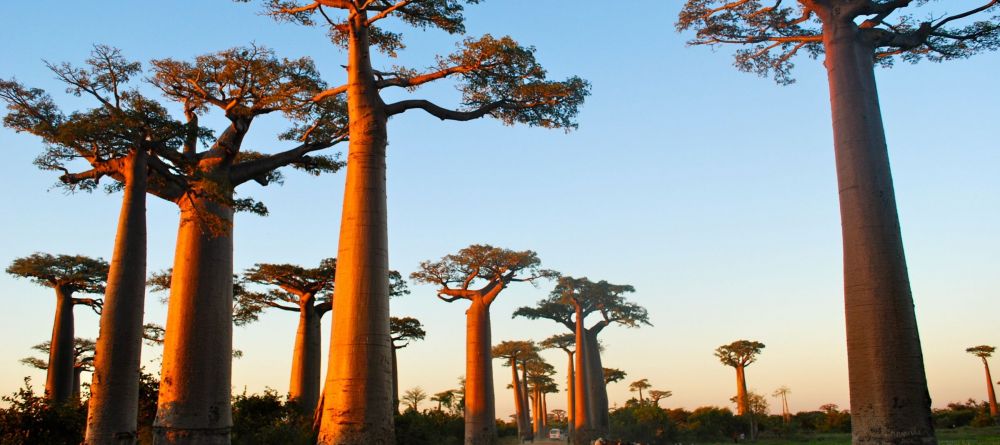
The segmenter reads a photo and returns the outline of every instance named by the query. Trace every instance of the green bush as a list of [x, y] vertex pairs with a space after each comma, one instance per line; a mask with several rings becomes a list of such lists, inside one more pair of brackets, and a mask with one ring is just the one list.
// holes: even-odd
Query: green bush
[[640, 442], [644, 444], [663, 445], [674, 443], [676, 438], [676, 429], [666, 410], [648, 403], [629, 403], [625, 407], [611, 411], [610, 416], [611, 438], [631, 442]]
[[463, 417], [437, 410], [429, 410], [422, 413], [412, 410], [408, 410], [395, 417], [395, 432], [397, 445], [457, 445], [464, 442], [464, 421]]
[[86, 406], [77, 400], [71, 400], [62, 404], [53, 404], [43, 397], [36, 396], [30, 383], [30, 378], [25, 377], [24, 386], [11, 396], [3, 396], [2, 401], [9, 405], [5, 408], [0, 408], [0, 445], [74, 444], [82, 442], [85, 430], [86, 414]]
[[283, 402], [281, 397], [273, 389], [266, 389], [263, 394], [241, 395], [234, 397], [232, 407], [233, 416], [232, 445], [267, 445], [271, 444], [308, 445], [313, 444], [312, 420], [304, 416], [294, 403]]

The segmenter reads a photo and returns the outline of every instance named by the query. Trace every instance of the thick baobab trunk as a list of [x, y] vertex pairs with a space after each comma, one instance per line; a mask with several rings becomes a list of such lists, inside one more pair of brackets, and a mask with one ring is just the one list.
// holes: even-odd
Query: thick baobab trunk
[[575, 412], [575, 382], [574, 353], [570, 352], [568, 355], [567, 378], [567, 429], [568, 435], [572, 436], [572, 432], [575, 426], [574, 424]]
[[541, 408], [540, 390], [537, 386], [532, 389], [531, 401], [532, 409], [532, 431], [535, 437], [541, 437], [542, 431], [542, 424], [540, 416]]
[[294, 401], [305, 415], [311, 417], [315, 409], [319, 399], [321, 374], [321, 328], [320, 315], [314, 306], [313, 297], [302, 298], [300, 305], [299, 319], [293, 355], [289, 389], [289, 400]]
[[86, 445], [111, 444], [134, 444], [137, 439], [137, 423], [140, 367], [146, 278], [147, 243], [146, 224], [147, 153], [139, 148], [124, 160], [124, 193], [100, 321], [100, 330], [96, 345], [85, 441]]
[[393, 414], [398, 413], [399, 402], [398, 373], [398, 365], [397, 350], [394, 345], [391, 350], [391, 360], [392, 364], [391, 368], [392, 376], [392, 392], [393, 410]]
[[57, 285], [55, 288], [57, 299], [56, 309], [51, 340], [45, 389], [46, 396], [49, 400], [59, 403], [64, 402], [72, 397], [73, 391], [74, 359], [74, 324], [72, 291]]
[[491, 333], [489, 313], [489, 306], [479, 298], [473, 300], [467, 312], [466, 380], [465, 401], [465, 434], [464, 444], [469, 445], [495, 444], [497, 439], [495, 416], [495, 403], [493, 389], [491, 346]]
[[851, 20], [834, 16], [824, 21], [823, 40], [829, 81], [842, 223], [846, 322], [853, 442], [857, 444], [936, 444], [930, 410], [930, 401], [900, 230], [874, 73], [874, 47], [861, 38], [857, 25]]
[[529, 402], [530, 394], [528, 385], [527, 366], [527, 361], [521, 361], [521, 389], [522, 405], [524, 409], [522, 413], [523, 418], [523, 422], [525, 425], [525, 432], [524, 439], [532, 439], [534, 436], [532, 426], [532, 416], [533, 410]]
[[588, 349], [587, 359], [590, 366], [589, 373], [593, 376], [590, 381], [590, 390], [589, 394], [591, 398], [590, 404], [592, 408], [593, 416], [592, 426], [598, 435], [607, 436], [610, 430], [609, 403], [607, 392], [607, 386], [604, 379], [603, 365], [600, 353], [600, 346], [597, 338], [597, 334], [593, 332], [587, 332], [587, 345]]
[[525, 411], [524, 400], [522, 392], [522, 388], [518, 374], [518, 367], [516, 358], [512, 357], [510, 361], [510, 364], [512, 372], [512, 387], [514, 392], [515, 408], [515, 417], [517, 425], [519, 439], [526, 436], [527, 426], [524, 416]]
[[577, 445], [589, 445], [594, 438], [593, 425], [592, 421], [593, 417], [591, 408], [592, 400], [589, 384], [592, 373], [588, 357], [590, 353], [588, 343], [588, 336], [583, 324], [581, 307], [577, 306], [576, 311], [575, 347], [576, 353], [575, 363], [576, 371], [574, 386], [575, 399], [574, 412], [574, 430], [573, 443]]
[[988, 399], [989, 403], [990, 413], [992, 417], [996, 417], [998, 414], [998, 410], [995, 392], [991, 375], [990, 371], [986, 357], [981, 357], [984, 365], [987, 385], [988, 391]]
[[231, 392], [233, 268], [232, 210], [230, 206], [200, 196], [192, 191], [178, 201], [181, 211], [168, 308], [157, 415], [154, 424], [154, 444], [229, 444], [231, 424]]
[[80, 400], [81, 394], [81, 375], [84, 369], [80, 367], [74, 367], [73, 382], [72, 399], [76, 400]]
[[389, 303], [385, 152], [387, 143], [385, 110], [374, 81], [369, 54], [369, 41], [365, 25], [366, 15], [363, 11], [350, 17], [348, 77], [349, 149], [344, 200], [339, 241], [329, 366], [325, 387], [325, 397], [318, 443], [322, 445], [387, 445], [394, 443], [391, 384], [391, 344], [389, 322]]
[[738, 366], [734, 369], [736, 370], [737, 390], [737, 415], [741, 416], [747, 414], [748, 410], [747, 391], [747, 387], [745, 377], [745, 367], [741, 366]]
[[545, 437], [545, 433], [548, 428], [548, 420], [547, 415], [548, 411], [547, 408], [546, 393], [542, 392], [540, 395], [540, 421], [542, 430], [543, 438]]

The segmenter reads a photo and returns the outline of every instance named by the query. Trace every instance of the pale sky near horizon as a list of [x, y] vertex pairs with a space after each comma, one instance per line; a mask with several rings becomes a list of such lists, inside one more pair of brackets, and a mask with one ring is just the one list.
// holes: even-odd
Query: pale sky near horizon
[[[388, 177], [390, 266], [408, 276], [422, 260], [435, 259], [475, 242], [537, 251], [545, 268], [636, 287], [631, 299], [648, 308], [653, 327], [606, 329], [604, 364], [628, 372], [627, 380], [608, 386], [612, 405], [629, 399], [628, 382], [643, 378], [675, 395], [660, 404], [666, 407], [730, 406], [736, 378], [711, 354], [716, 347], [741, 338], [759, 340], [768, 346], [747, 372], [749, 388], [768, 395], [781, 384], [791, 387], [791, 410], [812, 410], [827, 402], [848, 408], [839, 218], [826, 80], [821, 60], [798, 58], [794, 85], [785, 87], [732, 68], [731, 48], [688, 47], [673, 26], [681, 2], [644, 0], [613, 9], [600, 2], [524, 2], [491, 1], [467, 8], [468, 34], [507, 35], [537, 48], [537, 56], [554, 79], [578, 74], [594, 85], [573, 133], [505, 126], [489, 118], [467, 123], [443, 122], [415, 111], [393, 119], [389, 127]], [[907, 257], [933, 406], [985, 397], [982, 364], [963, 350], [978, 344], [1000, 345], [996, 314], [1000, 311], [1000, 149], [998, 55], [990, 52], [965, 61], [900, 65], [877, 73]], [[321, 30], [276, 23], [259, 15], [257, 5], [219, 1], [113, 2], [8, 3], [0, 7], [0, 76], [49, 90], [67, 110], [90, 104], [64, 93], [42, 61], [82, 63], [95, 42], [120, 47], [126, 56], [143, 62], [168, 57], [183, 59], [252, 42], [273, 48], [284, 57], [311, 56], [332, 85], [342, 81], [344, 53], [330, 45]], [[36, 251], [110, 257], [120, 196], [100, 193], [68, 195], [51, 188], [57, 176], [31, 165], [42, 146], [36, 138], [1, 128], [0, 143], [7, 161], [0, 165], [0, 201], [9, 203], [0, 223], [0, 266]], [[316, 178], [290, 171], [284, 186], [240, 188], [267, 203], [271, 216], [237, 216], [235, 261], [238, 272], [258, 262], [314, 264], [335, 255], [344, 178], [342, 173]], [[464, 304], [438, 301], [432, 287], [411, 285], [411, 295], [392, 301], [393, 314], [420, 318], [429, 335], [399, 352], [401, 390], [419, 385], [430, 394], [455, 387], [464, 370]], [[44, 386], [44, 374], [17, 362], [50, 336], [54, 302], [51, 291], [2, 273], [0, 287], [4, 308], [0, 325], [0, 394], [10, 394], [30, 375], [37, 390]], [[296, 316], [278, 311], [235, 331], [235, 346], [246, 354], [233, 364], [233, 392], [286, 391]], [[515, 307], [532, 304], [551, 291], [551, 283], [512, 285], [493, 306], [493, 340], [543, 339], [562, 330], [555, 323], [510, 318]], [[174, 205], [149, 198], [149, 271], [171, 267], [178, 214]], [[451, 52], [458, 36], [402, 28], [408, 46], [396, 61], [378, 54], [375, 65], [431, 66], [435, 54]], [[286, 122], [270, 117], [255, 125], [244, 147], [267, 152], [285, 146], [274, 141]], [[495, 361], [498, 418], [513, 411], [508, 370]], [[455, 105], [455, 90], [446, 82], [407, 94]], [[77, 336], [96, 337], [98, 317], [84, 308], [76, 311]], [[147, 320], [164, 324], [166, 309], [153, 294], [147, 300]], [[546, 351], [560, 384], [564, 383], [565, 353]], [[143, 362], [156, 371], [158, 351], [148, 347]], [[563, 393], [549, 397], [549, 408], [565, 408]], [[330, 325], [324, 319], [324, 346]]]

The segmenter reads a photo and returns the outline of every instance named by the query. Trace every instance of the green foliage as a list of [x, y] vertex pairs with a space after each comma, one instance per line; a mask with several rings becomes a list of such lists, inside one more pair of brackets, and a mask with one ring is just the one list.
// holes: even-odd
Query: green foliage
[[[96, 348], [96, 344], [92, 339], [74, 338], [74, 367], [89, 372], [93, 369], [94, 356]], [[47, 360], [34, 357], [20, 359], [21, 363], [34, 368], [44, 370], [48, 368], [48, 364]], [[46, 341], [31, 347], [33, 349], [47, 356], [50, 352], [51, 345], [51, 341]]]
[[426, 333], [420, 321], [412, 317], [390, 317], [390, 332], [393, 348], [400, 349], [406, 347], [410, 341], [424, 339]]
[[697, 408], [687, 416], [687, 420], [682, 431], [688, 436], [700, 440], [726, 440], [733, 437], [743, 430], [741, 423], [728, 408], [706, 407]]
[[676, 24], [677, 31], [693, 30], [697, 34], [688, 44], [697, 45], [736, 44], [744, 46], [735, 53], [735, 66], [742, 71], [755, 73], [762, 76], [772, 75], [778, 83], [787, 84], [794, 82], [791, 76], [794, 56], [802, 50], [814, 59], [824, 52], [822, 37], [824, 19], [858, 24], [858, 37], [873, 48], [872, 56], [883, 66], [891, 66], [896, 58], [913, 63], [922, 60], [940, 61], [965, 58], [982, 51], [995, 50], [1000, 46], [1000, 16], [985, 18], [987, 14], [1000, 12], [1000, 4], [990, 2], [981, 7], [951, 15], [925, 6], [932, 2], [926, 0], [913, 2], [856, 2], [852, 5], [835, 6], [836, 12], [829, 10], [828, 3], [802, 0], [787, 3], [758, 0], [733, 1], [727, 0], [686, 0]]
[[86, 405], [75, 400], [71, 400], [62, 404], [54, 404], [42, 397], [36, 396], [30, 383], [30, 378], [25, 377], [24, 386], [12, 395], [0, 398], [6, 407], [0, 407], [0, 445], [72, 444], [81, 443], [83, 439], [86, 417]]
[[575, 330], [574, 306], [579, 304], [584, 318], [593, 313], [599, 313], [603, 319], [597, 323], [603, 325], [617, 324], [629, 327], [638, 327], [642, 325], [650, 325], [648, 311], [641, 306], [626, 299], [625, 295], [634, 292], [632, 285], [615, 285], [606, 281], [592, 282], [587, 277], [579, 278], [565, 276], [559, 278], [556, 286], [547, 298], [538, 302], [535, 307], [520, 307], [513, 313], [513, 317], [523, 317], [531, 319], [549, 319], [562, 324], [570, 330]]
[[267, 445], [271, 444], [308, 445], [313, 444], [312, 420], [302, 415], [300, 409], [293, 403], [283, 401], [273, 389], [266, 389], [263, 394], [248, 395], [244, 393], [233, 398], [232, 406], [233, 414], [232, 443], [236, 445]]
[[627, 376], [627, 373], [622, 370], [615, 368], [603, 368], [603, 377], [605, 384], [609, 384], [624, 380]]
[[[110, 192], [121, 189], [123, 166], [113, 162], [139, 150], [174, 150], [182, 144], [186, 133], [185, 125], [171, 118], [164, 106], [140, 94], [131, 80], [142, 75], [140, 63], [125, 59], [118, 49], [103, 45], [96, 45], [82, 68], [66, 63], [46, 65], [68, 87], [67, 92], [77, 96], [83, 95], [96, 100], [96, 107], [65, 115], [45, 91], [26, 87], [16, 81], [0, 81], [0, 98], [6, 102], [9, 113], [4, 117], [4, 124], [16, 131], [30, 133], [41, 138], [45, 145], [45, 151], [35, 159], [35, 164], [43, 169], [63, 171], [59, 184], [70, 191], [95, 189], [102, 177], [109, 176], [115, 181], [105, 188]], [[68, 169], [80, 158], [86, 159], [94, 169], [78, 174], [71, 174]], [[210, 133], [202, 132], [201, 137], [210, 138]], [[152, 184], [159, 179], [154, 175]]]
[[647, 404], [632, 403], [622, 408], [614, 410], [610, 414], [611, 438], [631, 442], [639, 442], [652, 445], [665, 445], [675, 443], [677, 435], [676, 426], [666, 411], [658, 407]]
[[715, 350], [715, 355], [724, 365], [736, 368], [748, 366], [754, 362], [761, 351], [765, 346], [764, 344], [756, 341], [742, 340], [738, 340], [726, 345], [722, 345]]
[[35, 253], [29, 256], [15, 259], [5, 272], [18, 277], [28, 278], [35, 283], [47, 287], [61, 287], [66, 290], [73, 292], [100, 294], [104, 293], [109, 266], [107, 262], [100, 258], [95, 259], [80, 255], [61, 255], [55, 256], [44, 253]]
[[456, 254], [447, 255], [437, 262], [425, 261], [421, 262], [419, 270], [411, 274], [410, 278], [417, 282], [438, 285], [445, 289], [456, 288], [466, 290], [479, 279], [488, 283], [501, 283], [506, 284], [513, 281], [529, 281], [546, 276], [550, 276], [553, 272], [540, 269], [540, 261], [534, 250], [518, 251], [486, 245], [477, 244], [462, 249]]
[[463, 443], [464, 427], [464, 418], [459, 414], [436, 410], [428, 410], [422, 413], [412, 410], [407, 410], [401, 414], [396, 415], [395, 420], [396, 445], [458, 445]]
[[971, 354], [984, 359], [991, 357], [994, 352], [995, 352], [996, 348], [992, 346], [986, 345], [980, 345], [973, 347], [967, 348], [966, 351]]

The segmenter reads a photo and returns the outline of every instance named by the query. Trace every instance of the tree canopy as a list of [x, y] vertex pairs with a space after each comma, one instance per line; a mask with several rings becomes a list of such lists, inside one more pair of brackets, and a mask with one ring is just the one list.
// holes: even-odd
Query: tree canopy
[[[453, 110], [424, 99], [406, 99], [386, 104], [386, 114], [390, 116], [414, 109], [420, 109], [440, 119], [465, 121], [486, 116], [493, 116], [508, 125], [518, 123], [549, 128], [576, 128], [575, 117], [590, 89], [589, 82], [575, 76], [562, 81], [548, 80], [545, 69], [535, 60], [533, 47], [522, 46], [508, 36], [496, 38], [488, 34], [481, 37], [464, 39], [455, 53], [438, 58], [437, 63], [423, 70], [395, 66], [389, 71], [375, 71], [377, 89], [397, 87], [413, 90], [427, 83], [446, 78], [455, 78], [462, 95], [462, 106]], [[278, 20], [310, 26], [327, 26], [332, 43], [343, 48], [349, 48], [351, 31], [367, 30], [368, 44], [392, 57], [405, 47], [401, 33], [386, 30], [378, 22], [391, 19], [419, 29], [437, 28], [452, 34], [464, 34], [464, 5], [479, 3], [479, 0], [407, 0], [389, 1], [377, 0], [360, 3], [351, 1], [329, 0], [306, 2], [291, 0], [263, 0], [265, 11]], [[346, 93], [347, 85], [328, 89], [314, 98], [318, 102]], [[352, 22], [350, 17], [364, 13], [367, 20]]]
[[967, 352], [976, 356], [985, 359], [991, 357], [994, 352], [996, 348], [992, 346], [986, 345], [980, 345], [972, 347], [966, 349], [966, 353]]
[[872, 47], [877, 61], [884, 66], [890, 66], [898, 59], [913, 63], [924, 59], [936, 61], [964, 58], [984, 50], [995, 50], [1000, 44], [1000, 16], [975, 20], [975, 18], [1000, 11], [997, 0], [985, 0], [977, 7], [950, 15], [927, 6], [935, 1], [925, 0], [854, 0], [835, 2], [824, 0], [800, 0], [784, 3], [780, 0], [686, 0], [676, 25], [678, 31], [695, 30], [695, 37], [688, 43], [696, 45], [737, 44], [745, 46], [735, 53], [735, 66], [740, 70], [764, 76], [772, 75], [777, 82], [786, 84], [794, 82], [790, 73], [795, 64], [791, 61], [797, 53], [804, 52], [814, 58], [823, 53], [822, 23], [833, 20], [856, 22], [862, 39]]
[[742, 340], [738, 340], [727, 345], [720, 346], [715, 350], [715, 354], [724, 365], [736, 368], [745, 367], [753, 363], [759, 354], [765, 346], [764, 344], [756, 341]]
[[[96, 344], [92, 339], [74, 338], [73, 348], [74, 367], [88, 372], [93, 370], [94, 355], [96, 348]], [[34, 368], [43, 370], [48, 369], [49, 364], [47, 360], [34, 357], [27, 357], [20, 360], [21, 363]], [[50, 352], [51, 346], [51, 341], [47, 341], [35, 345], [31, 348], [47, 356]]]
[[549, 319], [562, 324], [570, 330], [575, 330], [574, 310], [575, 304], [580, 306], [583, 318], [595, 313], [602, 317], [591, 329], [598, 331], [611, 324], [618, 324], [628, 327], [638, 327], [642, 325], [650, 325], [648, 311], [641, 306], [626, 299], [625, 295], [635, 291], [631, 285], [615, 285], [603, 280], [595, 283], [586, 278], [560, 277], [556, 286], [547, 298], [538, 302], [535, 307], [520, 307], [513, 313], [513, 317], [521, 316], [530, 319]]
[[398, 349], [406, 348], [410, 341], [424, 339], [426, 333], [421, 322], [415, 318], [411, 317], [390, 317], [390, 332], [393, 348]]
[[[491, 303], [498, 293], [511, 282], [531, 282], [540, 278], [553, 276], [554, 272], [540, 269], [540, 261], [536, 253], [530, 250], [518, 251], [486, 245], [477, 244], [461, 249], [458, 253], [446, 255], [440, 261], [422, 261], [418, 269], [409, 276], [416, 282], [438, 285], [438, 297], [448, 303], [461, 299], [484, 298], [487, 304]], [[478, 290], [472, 287], [480, 284]]]
[[47, 287], [60, 288], [74, 292], [93, 294], [104, 294], [109, 264], [101, 258], [96, 259], [80, 255], [59, 255], [55, 256], [45, 253], [35, 253], [29, 256], [15, 259], [7, 268], [5, 272], [18, 277], [27, 278], [37, 284]]
[[605, 384], [609, 384], [624, 380], [627, 376], [627, 373], [625, 371], [615, 368], [603, 368], [603, 377]]

